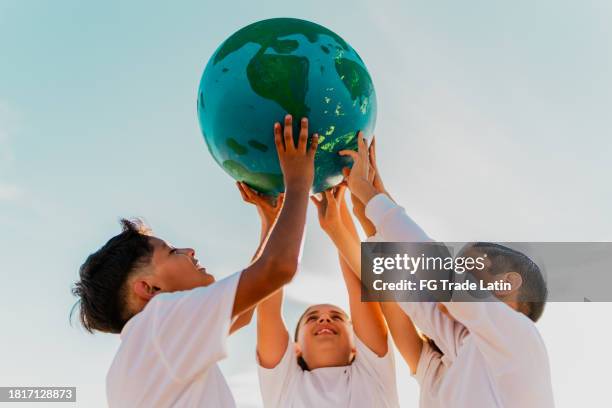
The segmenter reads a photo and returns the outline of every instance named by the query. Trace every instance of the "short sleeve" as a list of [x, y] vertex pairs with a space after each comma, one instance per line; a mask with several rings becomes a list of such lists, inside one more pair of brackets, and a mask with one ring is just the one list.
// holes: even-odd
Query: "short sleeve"
[[413, 376], [421, 387], [426, 387], [426, 384], [433, 382], [442, 362], [442, 355], [436, 350], [426, 341], [423, 345], [417, 367], [416, 372]]
[[269, 369], [261, 366], [258, 360], [258, 372], [260, 389], [264, 405], [264, 407], [281, 407], [283, 396], [287, 395], [291, 385], [298, 375], [302, 372], [302, 368], [298, 365], [295, 350], [295, 344], [289, 339], [285, 352], [280, 362], [274, 367]]
[[434, 302], [397, 302], [400, 308], [409, 316], [413, 323], [423, 334], [432, 339], [444, 354], [449, 361], [454, 360], [468, 333], [468, 331], [465, 326], [442, 313]]
[[153, 314], [152, 337], [160, 358], [174, 380], [179, 382], [186, 381], [201, 373], [226, 356], [226, 344], [232, 320], [231, 316], [236, 291], [241, 273], [236, 273], [226, 278], [209, 286], [196, 288], [190, 290], [159, 294], [153, 298]]
[[392, 373], [394, 377], [395, 370], [395, 366], [393, 352], [393, 347], [390, 334], [388, 337], [388, 347], [387, 352], [384, 356], [380, 357], [366, 346], [355, 333], [354, 339], [357, 352], [354, 364], [364, 365], [370, 370], [378, 375], [382, 375], [386, 378], [388, 373]]
[[517, 367], [527, 370], [542, 356], [546, 355], [545, 346], [535, 325], [527, 316], [513, 309], [498, 299], [486, 302], [443, 302], [447, 309], [454, 318], [467, 328], [477, 347], [494, 372], [505, 372]]
[[384, 395], [389, 401], [396, 401], [392, 406], [399, 406], [397, 391], [396, 377], [394, 355], [394, 349], [392, 344], [391, 335], [388, 336], [388, 347], [387, 352], [384, 356], [380, 357], [370, 349], [355, 335], [355, 344], [357, 352], [355, 360], [352, 364], [353, 368], [359, 368], [363, 369], [369, 378], [368, 384], [372, 384], [373, 379], [380, 387], [380, 395]]

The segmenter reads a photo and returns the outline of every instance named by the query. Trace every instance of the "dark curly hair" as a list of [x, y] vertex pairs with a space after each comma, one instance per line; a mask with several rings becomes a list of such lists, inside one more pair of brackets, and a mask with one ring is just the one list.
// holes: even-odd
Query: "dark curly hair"
[[69, 314], [71, 318], [75, 308], [79, 306], [79, 319], [84, 328], [91, 333], [95, 331], [114, 333], [120, 333], [125, 324], [134, 314], [127, 308], [127, 293], [126, 282], [129, 276], [140, 268], [149, 264], [153, 253], [153, 248], [149, 240], [150, 230], [141, 220], [133, 220], [121, 219], [122, 232], [112, 238], [101, 248], [89, 256], [80, 268], [79, 273], [80, 280], [75, 283], [71, 293], [79, 298]]

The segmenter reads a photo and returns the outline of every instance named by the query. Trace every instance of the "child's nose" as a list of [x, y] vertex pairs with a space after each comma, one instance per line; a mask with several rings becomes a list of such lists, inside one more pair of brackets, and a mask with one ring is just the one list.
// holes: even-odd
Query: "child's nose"
[[195, 255], [195, 250], [192, 248], [183, 248], [182, 251], [184, 253], [190, 256], [190, 257], [194, 257]]

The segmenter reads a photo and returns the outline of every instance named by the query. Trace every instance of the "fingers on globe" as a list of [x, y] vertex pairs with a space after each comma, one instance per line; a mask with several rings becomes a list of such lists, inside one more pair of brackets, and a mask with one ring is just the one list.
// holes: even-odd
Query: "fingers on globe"
[[295, 145], [293, 139], [292, 116], [288, 114], [285, 116], [283, 133], [284, 135], [284, 141], [285, 151], [295, 151]]

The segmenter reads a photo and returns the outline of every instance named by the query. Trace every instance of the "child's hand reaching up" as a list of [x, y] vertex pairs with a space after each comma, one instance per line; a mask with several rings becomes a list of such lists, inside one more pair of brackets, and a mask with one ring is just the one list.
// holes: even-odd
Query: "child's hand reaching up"
[[285, 115], [284, 128], [279, 123], [275, 123], [274, 128], [274, 136], [278, 154], [281, 169], [282, 169], [286, 193], [293, 189], [300, 190], [309, 190], [312, 184], [314, 176], [314, 159], [318, 143], [318, 135], [314, 134], [311, 138], [310, 146], [308, 146], [308, 118], [302, 118], [300, 122], [300, 129], [298, 141], [296, 146], [293, 138], [292, 123], [293, 119], [291, 115]]
[[315, 195], [311, 196], [311, 200], [317, 208], [319, 223], [323, 230], [329, 235], [338, 234], [343, 226], [340, 211], [340, 204], [344, 199], [344, 194], [346, 187], [345, 183], [321, 192], [321, 198], [319, 198]]
[[392, 199], [385, 187], [382, 180], [380, 172], [377, 165], [376, 154], [376, 139], [374, 135], [368, 149], [369, 157], [370, 169], [370, 173], [368, 173], [372, 176], [368, 178], [372, 181], [373, 188], [375, 188], [378, 193], [384, 193]]
[[353, 271], [359, 275], [361, 269], [360, 252], [360, 241], [345, 203], [344, 196], [346, 185], [343, 183], [338, 186], [323, 192], [322, 199], [312, 196], [311, 199], [317, 208], [319, 221], [322, 228], [331, 239], [341, 255]]
[[279, 213], [284, 199], [284, 193], [280, 193], [278, 197], [267, 196], [252, 189], [244, 182], [236, 182], [237, 185], [243, 200], [247, 203], [254, 204], [261, 219], [262, 226], [267, 229], [271, 228]]
[[347, 177], [348, 186], [351, 192], [366, 206], [369, 200], [379, 193], [374, 186], [374, 182], [375, 174], [370, 171], [370, 160], [365, 140], [363, 138], [363, 133], [359, 131], [358, 138], [358, 152], [351, 150], [343, 150], [338, 153], [343, 156], [350, 156], [353, 160], [354, 164]]
[[[376, 229], [369, 219], [365, 216], [365, 208], [367, 201], [365, 203], [359, 196], [363, 196], [364, 182], [361, 180], [354, 181], [357, 175], [363, 179], [363, 175], [368, 174], [365, 180], [374, 190], [375, 194], [383, 193], [390, 197], [383, 183], [377, 166], [376, 157], [375, 137], [373, 137], [367, 152], [367, 163], [363, 155], [365, 144], [360, 132], [358, 137], [360, 150], [357, 154], [357, 159], [353, 168], [354, 172], [353, 184], [354, 188], [351, 191], [351, 200], [353, 207], [353, 213], [359, 221], [364, 231], [368, 237], [376, 234]], [[343, 172], [345, 179], [350, 180], [352, 171], [348, 168], [344, 168]], [[340, 154], [352, 156], [355, 161], [355, 152], [351, 153], [343, 153], [351, 151], [342, 151]], [[371, 194], [372, 192], [371, 187], [365, 187]], [[367, 165], [367, 174], [365, 169], [365, 165]], [[360, 167], [355, 168], [359, 164]]]

